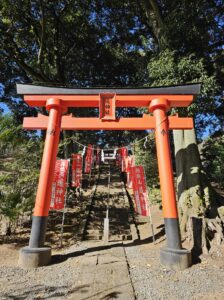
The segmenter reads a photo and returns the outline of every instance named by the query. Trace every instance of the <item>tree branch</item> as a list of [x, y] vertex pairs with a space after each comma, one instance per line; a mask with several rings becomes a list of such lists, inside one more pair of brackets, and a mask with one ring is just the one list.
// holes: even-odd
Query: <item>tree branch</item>
[[[5, 30], [4, 29], [4, 34], [3, 38], [5, 38], [5, 42], [7, 42], [7, 38], [11, 44], [12, 45], [8, 44], [6, 54], [5, 54], [8, 59], [14, 60], [24, 71], [32, 77], [38, 80], [46, 82], [51, 80], [40, 70], [40, 72], [35, 71], [33, 67], [31, 67], [26, 63], [24, 59], [24, 55], [21, 53], [19, 48], [15, 41], [13, 36], [9, 31]], [[7, 54], [8, 51], [8, 56]]]
[[50, 81], [49, 78], [44, 75], [44, 74], [34, 71], [34, 69], [28, 65], [22, 60], [15, 56], [14, 57], [14, 61], [27, 73], [33, 78], [37, 79], [39, 81], [49, 82]]
[[149, 2], [151, 6], [156, 19], [158, 23], [158, 26], [161, 30], [164, 26], [164, 24], [161, 12], [160, 11], [158, 4], [156, 0], [149, 0]]
[[64, 83], [65, 79], [64, 78], [64, 70], [62, 66], [61, 59], [60, 47], [59, 43], [60, 31], [60, 16], [59, 18], [55, 12], [54, 11], [54, 15], [56, 24], [55, 28], [56, 30], [55, 37], [55, 41], [56, 45], [55, 45], [56, 63], [57, 73], [57, 77], [60, 83]]
[[41, 22], [41, 33], [40, 42], [40, 46], [38, 54], [38, 65], [41, 65], [42, 61], [43, 52], [45, 45], [45, 31], [46, 23], [44, 9], [43, 0], [39, 1], [41, 2], [41, 11], [42, 15]]
[[40, 35], [40, 30], [39, 23], [34, 20], [31, 14], [32, 8], [32, 2], [30, 1], [27, 2], [28, 8], [26, 12], [26, 15], [24, 19], [26, 20], [28, 25], [30, 25], [37, 39], [39, 44], [40, 44], [41, 34]]
[[143, 2], [144, 1], [139, 1], [138, 4], [139, 4], [139, 8], [143, 16], [145, 13], [146, 17], [145, 20], [146, 24], [150, 30], [150, 31], [152, 35], [152, 36], [157, 44], [157, 46], [159, 42], [156, 35], [155, 34], [154, 29], [153, 31], [153, 27], [150, 21], [150, 16], [148, 14], [149, 11], [146, 8]]
[[168, 46], [168, 40], [165, 31], [165, 26], [162, 14], [159, 7], [157, 0], [141, 0], [142, 4], [143, 5], [145, 9], [145, 13], [148, 20], [149, 24], [151, 24], [154, 34], [156, 37], [158, 44], [161, 49]]

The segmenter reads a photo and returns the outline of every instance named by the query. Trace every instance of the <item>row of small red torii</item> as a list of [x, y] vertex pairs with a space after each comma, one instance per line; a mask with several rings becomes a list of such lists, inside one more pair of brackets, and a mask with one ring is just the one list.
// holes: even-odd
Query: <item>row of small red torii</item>
[[[135, 211], [139, 214], [143, 216], [149, 216], [149, 202], [146, 184], [145, 172], [143, 166], [135, 166], [135, 160], [133, 156], [128, 156], [128, 151], [126, 147], [121, 147], [118, 151], [116, 158], [116, 165], [121, 168], [121, 171], [127, 173], [127, 187], [133, 189], [133, 193], [135, 202]], [[67, 180], [69, 169], [69, 160], [61, 159], [56, 161], [53, 184], [52, 185], [52, 190], [50, 208], [52, 210], [59, 210], [63, 209], [65, 205], [65, 201], [67, 184]], [[82, 184], [82, 178], [83, 158], [81, 154], [72, 154], [72, 175], [71, 186], [73, 187], [80, 188]], [[100, 163], [100, 151], [98, 148], [95, 157], [94, 154], [94, 150], [93, 146], [89, 144], [87, 148], [85, 160], [84, 171], [86, 173], [91, 173], [92, 167], [95, 163], [99, 165]]]

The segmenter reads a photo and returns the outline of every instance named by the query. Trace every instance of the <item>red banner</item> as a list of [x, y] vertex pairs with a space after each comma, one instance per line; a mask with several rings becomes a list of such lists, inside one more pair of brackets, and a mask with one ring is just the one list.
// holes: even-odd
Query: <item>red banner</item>
[[86, 156], [85, 163], [85, 173], [90, 173], [91, 171], [91, 164], [92, 166], [91, 158], [88, 156]]
[[81, 187], [82, 175], [82, 158], [81, 154], [72, 154], [72, 187]]
[[132, 167], [134, 167], [135, 163], [134, 158], [133, 156], [129, 156], [127, 157], [125, 162], [126, 162], [127, 179], [127, 186], [128, 188], [132, 188]]
[[90, 173], [91, 171], [93, 160], [93, 146], [90, 144], [88, 144], [87, 149], [85, 163], [85, 173]]
[[128, 151], [126, 147], [122, 147], [121, 150], [121, 162], [122, 172], [126, 172], [127, 171], [126, 168], [126, 159], [128, 155]]
[[148, 200], [149, 202], [148, 195], [146, 185], [145, 175], [144, 168], [143, 166], [134, 166], [136, 167], [132, 167], [133, 190], [135, 203], [136, 205], [136, 212], [143, 216], [149, 216], [149, 207]]
[[59, 210], [63, 209], [64, 207], [64, 201], [67, 184], [67, 177], [69, 164], [68, 160], [57, 160], [56, 162], [54, 174], [54, 178], [52, 186], [52, 191], [51, 198], [50, 209]]

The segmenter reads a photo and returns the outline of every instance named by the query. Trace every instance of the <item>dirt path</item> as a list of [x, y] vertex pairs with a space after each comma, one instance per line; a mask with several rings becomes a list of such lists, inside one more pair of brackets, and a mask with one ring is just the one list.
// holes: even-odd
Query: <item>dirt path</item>
[[[111, 197], [110, 207], [114, 210], [112, 222], [116, 228], [116, 222], [120, 222], [120, 208], [126, 209], [126, 225], [123, 229], [131, 232], [133, 240], [123, 240], [119, 230], [113, 234], [113, 240], [106, 244], [101, 241], [91, 240], [77, 242], [77, 237], [75, 238], [76, 244], [63, 249], [53, 251], [52, 265], [31, 270], [23, 270], [17, 267], [18, 255], [18, 245], [0, 245], [0, 299], [55, 299], [83, 300], [118, 299], [122, 300], [131, 299], [139, 300], [148, 299], [224, 299], [224, 252], [223, 247], [217, 248], [210, 256], [200, 256], [201, 262], [184, 271], [170, 271], [159, 264], [159, 250], [165, 243], [164, 229], [162, 215], [157, 206], [152, 206], [152, 215], [155, 229], [156, 241], [155, 246], [152, 242], [150, 226], [144, 219], [140, 219], [136, 229], [130, 214], [127, 196], [123, 198], [119, 176], [115, 174], [112, 180]], [[95, 201], [101, 201], [102, 207], [100, 218], [105, 215], [105, 185], [100, 181], [98, 192], [102, 195]], [[96, 224], [95, 211], [88, 226], [97, 226], [97, 235], [102, 235], [102, 221]]]

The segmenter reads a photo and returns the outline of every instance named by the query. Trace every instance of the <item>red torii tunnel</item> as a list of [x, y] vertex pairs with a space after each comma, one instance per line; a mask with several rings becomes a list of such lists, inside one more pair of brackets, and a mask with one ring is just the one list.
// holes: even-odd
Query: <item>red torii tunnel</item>
[[[167, 246], [160, 250], [160, 259], [162, 264], [173, 268], [182, 269], [188, 267], [191, 263], [191, 252], [182, 248], [181, 243], [177, 208], [169, 140], [168, 129], [193, 129], [193, 118], [181, 118], [177, 115], [167, 117], [167, 111], [173, 107], [186, 107], [191, 104], [195, 96], [200, 93], [200, 84], [194, 84], [147, 88], [84, 88], [78, 89], [74, 88], [52, 87], [18, 84], [16, 93], [24, 95], [25, 102], [31, 107], [45, 107], [49, 112], [48, 116], [40, 114], [36, 117], [30, 117], [24, 118], [23, 127], [30, 130], [42, 129], [47, 131], [38, 186], [32, 224], [29, 246], [21, 249], [20, 254], [20, 265], [24, 267], [35, 267], [48, 264], [51, 258], [51, 247], [44, 247], [47, 222], [49, 210], [53, 177], [58, 149], [60, 130], [140, 130], [155, 129], [158, 163], [162, 200]], [[138, 118], [116, 118], [116, 110], [120, 107], [147, 107], [153, 116], [145, 114]], [[99, 118], [83, 118], [64, 115], [69, 107], [92, 107], [99, 108]]]

